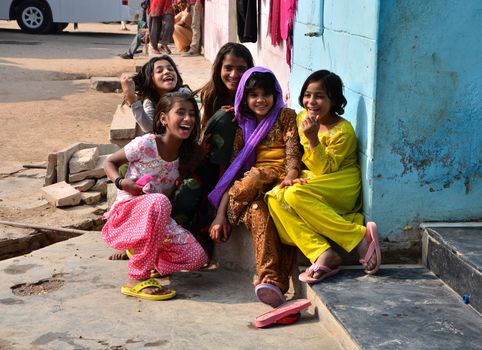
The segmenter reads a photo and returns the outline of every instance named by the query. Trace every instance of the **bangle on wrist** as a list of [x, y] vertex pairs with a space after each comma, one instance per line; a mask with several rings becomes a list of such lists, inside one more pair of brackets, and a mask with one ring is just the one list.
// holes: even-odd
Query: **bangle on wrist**
[[116, 186], [119, 190], [123, 190], [121, 183], [121, 181], [125, 178], [121, 176], [120, 176], [118, 177], [114, 180], [115, 187]]

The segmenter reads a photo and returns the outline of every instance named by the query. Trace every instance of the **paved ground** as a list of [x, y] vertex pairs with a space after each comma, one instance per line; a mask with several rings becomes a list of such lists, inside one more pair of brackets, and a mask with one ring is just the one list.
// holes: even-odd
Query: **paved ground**
[[[143, 348], [196, 349], [341, 349], [340, 343], [327, 332], [313, 314], [305, 312], [301, 321], [295, 325], [262, 330], [254, 328], [254, 317], [270, 309], [255, 300], [250, 276], [221, 269], [190, 273], [180, 273], [161, 281], [177, 291], [179, 296], [172, 301], [158, 302], [141, 301], [121, 295], [119, 290], [126, 277], [126, 261], [107, 261], [111, 250], [102, 242], [98, 233], [94, 232], [0, 262], [0, 311], [0, 349], [139, 349]], [[0, 21], [0, 117], [2, 124], [0, 133], [0, 220], [28, 222], [34, 224], [61, 226], [77, 226], [86, 221], [94, 220], [105, 207], [94, 208], [82, 207], [61, 210], [53, 208], [42, 199], [39, 191], [43, 181], [43, 169], [24, 169], [21, 165], [45, 161], [48, 152], [65, 147], [76, 142], [107, 143], [109, 124], [121, 95], [100, 93], [89, 89], [90, 76], [116, 76], [125, 71], [134, 71], [136, 60], [121, 60], [115, 55], [124, 51], [132, 37], [133, 25], [130, 33], [121, 32], [117, 25], [81, 24], [79, 30], [74, 32], [70, 25], [64, 35], [39, 36], [20, 33], [15, 23]], [[201, 57], [185, 58], [173, 54], [186, 82], [193, 88], [199, 87], [209, 78], [210, 63]], [[36, 231], [0, 226], [0, 249], [19, 237], [31, 237]]]
[[[0, 290], [0, 301], [2, 313], [0, 320], [0, 349], [141, 349], [145, 348], [190, 349], [341, 349], [340, 345], [322, 327], [317, 318], [305, 312], [299, 324], [268, 329], [258, 329], [253, 326], [255, 316], [271, 309], [255, 300], [249, 277], [245, 275], [221, 269], [189, 273], [179, 273], [160, 281], [179, 292], [176, 299], [161, 302], [143, 301], [121, 295], [119, 289], [125, 278], [126, 261], [108, 261], [107, 257], [110, 251], [101, 240], [98, 234], [92, 233], [59, 243], [23, 256], [0, 262], [0, 276], [2, 283]], [[37, 294], [27, 296], [14, 295], [21, 291], [20, 284], [36, 284], [23, 290]]]

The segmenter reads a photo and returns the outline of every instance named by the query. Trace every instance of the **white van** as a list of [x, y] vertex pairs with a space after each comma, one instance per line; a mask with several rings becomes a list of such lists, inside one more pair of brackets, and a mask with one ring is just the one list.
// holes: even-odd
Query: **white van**
[[16, 20], [21, 29], [26, 32], [36, 34], [59, 32], [66, 28], [69, 23], [96, 22], [114, 22], [126, 20], [132, 20], [134, 13], [140, 13], [141, 9], [140, 4], [142, 0], [0, 0], [0, 20]]

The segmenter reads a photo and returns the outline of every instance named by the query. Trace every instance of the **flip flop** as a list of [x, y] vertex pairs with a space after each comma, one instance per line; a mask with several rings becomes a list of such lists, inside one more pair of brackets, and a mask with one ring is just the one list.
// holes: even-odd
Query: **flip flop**
[[359, 262], [366, 268], [367, 264], [373, 256], [373, 254], [376, 254], [376, 266], [371, 270], [364, 269], [366, 273], [371, 275], [376, 273], [379, 269], [381, 264], [381, 252], [378, 240], [377, 226], [375, 222], [368, 222], [366, 226], [366, 231], [365, 235], [369, 235], [371, 237], [371, 241], [368, 247], [367, 251], [365, 255]]
[[166, 294], [158, 295], [160, 294], [151, 294], [143, 293], [142, 290], [147, 287], [156, 287], [163, 291], [164, 287], [159, 284], [155, 279], [151, 278], [144, 281], [139, 282], [139, 283], [132, 287], [125, 286], [121, 287], [121, 293], [128, 296], [132, 296], [144, 299], [157, 301], [164, 300], [172, 299], [176, 294], [175, 290], [170, 290], [170, 292]]
[[266, 283], [260, 283], [255, 288], [255, 293], [259, 301], [275, 308], [279, 306], [284, 303], [285, 303], [286, 299], [280, 289], [276, 286], [272, 284]]
[[259, 328], [263, 328], [275, 324], [291, 324], [295, 322], [299, 319], [300, 315], [300, 311], [305, 309], [309, 307], [312, 303], [307, 299], [298, 299], [296, 300], [291, 300], [268, 312], [256, 317], [255, 324]]
[[[338, 267], [333, 269], [325, 265], [321, 264], [316, 264], [316, 263], [312, 265], [311, 265], [308, 269], [299, 275], [299, 280], [303, 282], [312, 284], [320, 282], [327, 278], [332, 276], [338, 273], [341, 270]], [[326, 273], [322, 274], [319, 278], [314, 278], [309, 276], [312, 272], [316, 272], [319, 271], [323, 271]]]

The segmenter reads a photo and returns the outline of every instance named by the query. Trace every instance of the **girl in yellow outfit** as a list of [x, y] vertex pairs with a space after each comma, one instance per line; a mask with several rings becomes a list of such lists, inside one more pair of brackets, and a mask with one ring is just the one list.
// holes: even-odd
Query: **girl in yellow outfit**
[[376, 223], [370, 222], [363, 226], [363, 215], [359, 213], [361, 206], [360, 196], [361, 186], [360, 170], [357, 159], [357, 142], [355, 133], [349, 121], [342, 118], [346, 104], [341, 79], [335, 74], [325, 70], [321, 70], [311, 74], [304, 83], [298, 101], [305, 108], [297, 117], [297, 124], [301, 143], [304, 149], [303, 162], [308, 169], [302, 172], [300, 177], [287, 184], [281, 184], [266, 194], [266, 199], [270, 213], [283, 243], [296, 246], [303, 252], [312, 263], [311, 267], [300, 275], [300, 280], [310, 283], [318, 282], [338, 272], [341, 258], [331, 247], [328, 238], [350, 253], [356, 247], [361, 257], [360, 262], [364, 265], [366, 273], [373, 274], [378, 271], [381, 261]]

